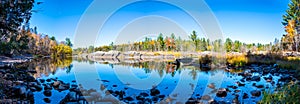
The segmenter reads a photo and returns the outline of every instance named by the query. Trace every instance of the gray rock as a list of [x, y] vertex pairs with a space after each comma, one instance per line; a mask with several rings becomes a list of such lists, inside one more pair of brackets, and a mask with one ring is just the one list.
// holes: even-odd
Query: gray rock
[[224, 88], [219, 88], [216, 94], [217, 97], [226, 97], [227, 95], [226, 89]]
[[47, 97], [48, 97], [52, 96], [52, 94], [51, 90], [46, 90], [42, 93]]
[[58, 81], [54, 81], [56, 82], [53, 82], [52, 86], [55, 88], [59, 87], [60, 86], [60, 82]]
[[51, 100], [49, 98], [45, 98], [43, 99], [45, 103], [51, 103]]
[[253, 76], [251, 79], [251, 81], [255, 81], [259, 82], [260, 80], [260, 76]]
[[75, 92], [69, 92], [67, 95], [68, 100], [73, 101], [77, 101], [78, 100], [77, 93]]
[[250, 92], [253, 97], [259, 97], [261, 95], [261, 91], [257, 90], [254, 90]]
[[150, 95], [153, 96], [155, 96], [160, 94], [160, 91], [157, 89], [151, 89], [150, 91]]

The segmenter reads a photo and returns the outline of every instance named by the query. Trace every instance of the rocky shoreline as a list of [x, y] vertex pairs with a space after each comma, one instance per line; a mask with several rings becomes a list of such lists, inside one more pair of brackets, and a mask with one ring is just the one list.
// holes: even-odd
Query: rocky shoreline
[[21, 56], [10, 58], [11, 57], [0, 56], [0, 68], [9, 67], [13, 67], [14, 64], [19, 64], [27, 62], [32, 60], [34, 58], [32, 57]]
[[[130, 51], [126, 52], [114, 51], [110, 51], [106, 52], [102, 51], [96, 51], [98, 52], [80, 54], [78, 55], [73, 56], [76, 57], [81, 57], [90, 59], [95, 58], [100, 58], [109, 59], [113, 58], [124, 59], [162, 59], [174, 58], [191, 57], [202, 57], [208, 55], [220, 55], [220, 54], [224, 55], [223, 53], [219, 53], [211, 51], [197, 52], [168, 52], [160, 51], [156, 52], [138, 51]], [[234, 55], [251, 54], [262, 55], [271, 54], [266, 51], [260, 51], [256, 52], [244, 53], [235, 52], [225, 53], [228, 55]], [[282, 52], [280, 53], [275, 53], [282, 56], [296, 57], [300, 57], [300, 52]]]

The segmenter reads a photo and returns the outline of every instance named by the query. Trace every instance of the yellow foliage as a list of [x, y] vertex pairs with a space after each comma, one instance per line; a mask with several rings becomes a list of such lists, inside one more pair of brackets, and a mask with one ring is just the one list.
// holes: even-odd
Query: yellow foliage
[[230, 55], [227, 55], [227, 62], [233, 65], [240, 66], [242, 66], [246, 64], [247, 62], [248, 64], [248, 58], [244, 55], [232, 55], [234, 56]]
[[57, 56], [63, 56], [61, 57], [71, 56], [72, 54], [72, 48], [69, 46], [63, 44], [59, 44], [59, 45], [52, 47], [55, 52], [54, 51], [56, 57]]
[[288, 62], [289, 61], [293, 61], [298, 60], [299, 62], [300, 58], [300, 57], [287, 57]]

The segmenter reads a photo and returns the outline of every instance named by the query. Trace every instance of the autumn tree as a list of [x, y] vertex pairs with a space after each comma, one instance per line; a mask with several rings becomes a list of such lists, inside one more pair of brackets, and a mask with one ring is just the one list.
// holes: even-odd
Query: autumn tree
[[[34, 5], [34, 0], [1, 0], [0, 3], [0, 43], [1, 49], [0, 54], [13, 54], [27, 48], [25, 44], [27, 44], [26, 42], [28, 41], [26, 35], [27, 37], [26, 32], [29, 27], [28, 23], [31, 17], [33, 5]], [[22, 26], [23, 24], [23, 28], [19, 28]]]
[[175, 43], [174, 39], [170, 38], [171, 37], [166, 37], [165, 40], [166, 46], [169, 52], [170, 51], [174, 49], [175, 49], [176, 45], [175, 47]]
[[300, 40], [299, 34], [300, 28], [300, 0], [291, 0], [291, 1], [288, 5], [288, 10], [287, 8], [286, 13], [287, 14], [283, 15], [283, 20], [282, 24], [285, 26], [285, 30], [287, 34], [284, 34], [281, 41], [282, 41], [283, 48], [286, 49], [294, 51], [298, 51], [298, 48]]

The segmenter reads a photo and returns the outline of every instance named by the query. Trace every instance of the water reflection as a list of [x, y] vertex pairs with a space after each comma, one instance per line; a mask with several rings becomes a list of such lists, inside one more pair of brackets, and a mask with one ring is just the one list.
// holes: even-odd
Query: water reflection
[[[94, 93], [102, 97], [91, 100], [95, 102], [106, 100], [105, 98], [109, 95], [116, 100], [120, 100], [126, 102], [132, 102], [138, 103], [140, 98], [138, 98], [146, 93], [150, 95], [155, 92], [158, 93], [153, 96], [144, 97], [142, 102], [146, 99], [153, 101], [153, 98], [157, 102], [169, 102], [174, 103], [187, 100], [200, 101], [206, 103], [213, 100], [222, 101], [226, 101], [227, 103], [231, 103], [235, 100], [248, 103], [258, 102], [261, 98], [261, 95], [253, 96], [251, 92], [258, 90], [261, 91], [266, 90], [274, 90], [276, 87], [275, 83], [280, 84], [278, 81], [281, 75], [285, 75], [285, 73], [277, 73], [279, 74], [269, 73], [262, 75], [261, 69], [267, 68], [271, 69], [274, 67], [268, 66], [259, 66], [255, 65], [246, 67], [242, 70], [238, 69], [232, 69], [228, 72], [223, 69], [216, 69], [208, 71], [204, 71], [197, 67], [191, 66], [181, 66], [179, 67], [171, 61], [156, 61], [134, 60], [121, 61], [114, 59], [101, 59], [101, 61], [90, 61], [90, 60], [74, 58], [74, 60], [70, 59], [66, 60], [50, 60], [46, 59], [42, 60], [36, 60], [31, 63], [29, 68], [33, 69], [37, 71], [35, 75], [36, 78], [44, 78], [46, 79], [56, 77], [67, 83], [75, 82], [79, 85], [80, 93], [84, 93], [82, 96], [92, 99]], [[269, 82], [262, 78], [271, 76], [273, 78], [273, 82]], [[255, 80], [256, 76], [260, 76], [259, 80]], [[217, 93], [221, 93], [219, 97], [215, 97]], [[67, 96], [63, 101], [69, 101]], [[53, 100], [61, 101], [59, 98]], [[218, 86], [218, 81], [222, 83]], [[124, 95], [120, 95], [120, 92], [124, 93]], [[246, 69], [251, 69], [251, 71], [244, 70]], [[52, 75], [48, 77], [50, 73]], [[133, 101], [128, 100], [134, 99]]]
[[32, 60], [28, 63], [26, 63], [28, 67], [28, 70], [35, 70], [37, 73], [34, 74], [34, 77], [37, 78], [41, 78], [43, 76], [47, 77], [48, 76], [51, 74], [53, 74], [54, 75], [57, 71], [59, 69], [63, 70], [67, 73], [70, 73], [72, 69], [73, 65], [72, 64], [72, 58], [59, 59], [59, 58], [54, 59], [50, 58], [44, 58], [40, 59], [36, 59]]

